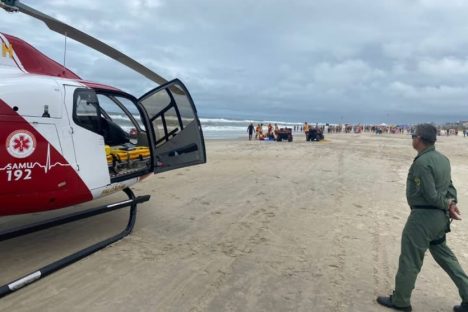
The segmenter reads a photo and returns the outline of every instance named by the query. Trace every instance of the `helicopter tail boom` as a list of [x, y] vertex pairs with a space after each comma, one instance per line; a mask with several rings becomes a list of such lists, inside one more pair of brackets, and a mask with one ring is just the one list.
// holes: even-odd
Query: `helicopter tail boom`
[[0, 7], [9, 12], [20, 12], [42, 21], [47, 25], [49, 29], [73, 39], [123, 64], [158, 84], [164, 84], [168, 82], [167, 80], [143, 65], [126, 55], [103, 42], [89, 35], [54, 18], [36, 10], [22, 3], [18, 0], [0, 0]]

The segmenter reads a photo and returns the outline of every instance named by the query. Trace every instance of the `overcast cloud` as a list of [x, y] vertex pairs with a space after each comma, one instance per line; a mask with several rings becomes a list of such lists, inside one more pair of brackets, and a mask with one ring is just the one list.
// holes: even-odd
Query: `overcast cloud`
[[[168, 79], [180, 78], [191, 92], [201, 116], [293, 121], [336, 122], [396, 122], [400, 123], [428, 121], [442, 122], [468, 119], [468, 1], [406, 0], [314, 0], [242, 0], [238, 1], [210, 0], [100, 0], [73, 0], [25, 1], [26, 4], [88, 33], [120, 50]], [[116, 86], [137, 96], [152, 88], [152, 83], [100, 54], [68, 40], [66, 65], [83, 78]], [[64, 47], [64, 37], [52, 32], [42, 23], [19, 13], [11, 14], [1, 11], [0, 31], [22, 38], [62, 64]]]

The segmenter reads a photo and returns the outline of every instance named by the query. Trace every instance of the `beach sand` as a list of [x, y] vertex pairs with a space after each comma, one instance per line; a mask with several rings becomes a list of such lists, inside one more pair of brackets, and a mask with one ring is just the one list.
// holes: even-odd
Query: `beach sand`
[[[415, 155], [409, 135], [336, 134], [327, 136], [325, 142], [305, 142], [302, 134], [297, 134], [294, 142], [265, 142], [241, 140], [206, 141], [208, 164], [178, 170], [155, 176], [135, 186], [136, 195], [152, 194], [151, 201], [140, 206], [135, 231], [123, 240], [81, 261], [0, 300], [0, 311], [301, 311], [390, 311], [375, 304], [375, 296], [391, 292], [398, 261], [401, 233], [409, 212], [405, 197], [406, 173]], [[5, 242], [0, 243], [0, 283], [5, 283], [18, 276], [118, 231], [126, 223], [127, 211], [121, 211]], [[460, 207], [467, 219], [453, 224], [447, 241], [464, 267], [468, 272], [468, 252], [466, 240], [468, 236], [468, 137], [439, 137], [437, 147], [451, 159], [454, 185], [458, 188]], [[414, 311], [451, 311], [452, 306], [460, 302], [457, 289], [428, 252], [412, 298]], [[27, 220], [47, 217], [47, 214], [1, 218], [0, 226], [5, 227]], [[126, 197], [120, 194], [100, 200], [102, 204]]]

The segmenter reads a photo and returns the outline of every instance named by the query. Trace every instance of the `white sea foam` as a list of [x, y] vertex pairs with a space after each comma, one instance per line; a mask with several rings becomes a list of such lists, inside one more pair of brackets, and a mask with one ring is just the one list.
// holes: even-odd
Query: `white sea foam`
[[258, 121], [252, 120], [239, 120], [220, 118], [199, 118], [200, 122], [203, 123], [209, 123], [213, 122], [220, 123], [240, 123], [238, 122], [249, 124], [252, 122], [252, 123], [256, 123]]
[[202, 129], [205, 131], [235, 131], [241, 133], [241, 131], [244, 132], [246, 132], [246, 127], [225, 126], [203, 126], [202, 124]]

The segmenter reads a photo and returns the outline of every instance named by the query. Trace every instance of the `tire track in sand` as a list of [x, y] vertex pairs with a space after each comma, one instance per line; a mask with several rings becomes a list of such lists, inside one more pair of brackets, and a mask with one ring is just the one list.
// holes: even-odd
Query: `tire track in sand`
[[345, 262], [346, 254], [345, 241], [345, 236], [341, 229], [346, 229], [346, 221], [342, 214], [345, 213], [341, 210], [343, 207], [344, 177], [343, 178], [344, 164], [344, 155], [343, 150], [339, 150], [338, 154], [336, 175], [337, 173], [336, 186], [336, 190], [333, 203], [335, 207], [333, 219], [339, 223], [335, 225], [334, 235], [332, 241], [333, 247], [332, 258], [333, 262], [327, 266], [334, 272], [329, 276], [332, 276], [330, 283], [335, 287], [333, 293], [330, 299], [333, 300], [333, 307], [332, 311], [338, 312], [342, 312], [346, 311], [346, 305], [343, 301], [346, 296], [344, 289], [343, 281], [346, 281], [345, 272]]

